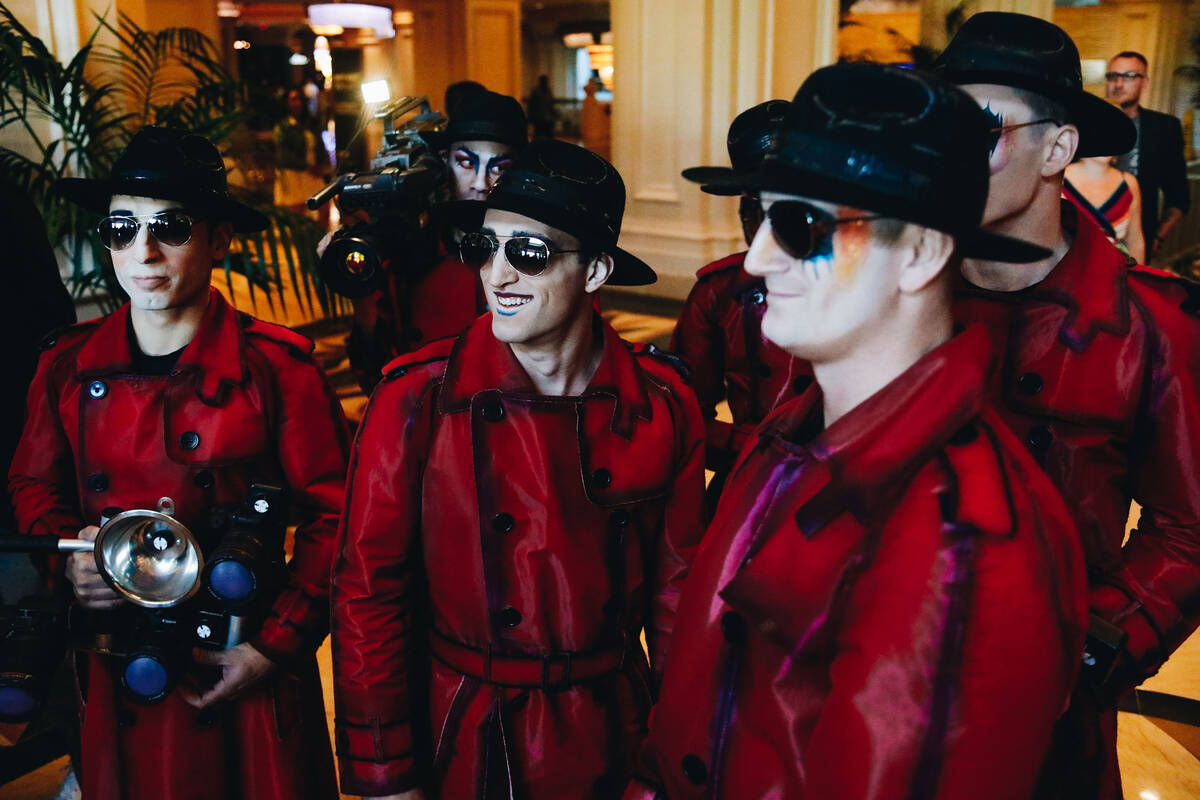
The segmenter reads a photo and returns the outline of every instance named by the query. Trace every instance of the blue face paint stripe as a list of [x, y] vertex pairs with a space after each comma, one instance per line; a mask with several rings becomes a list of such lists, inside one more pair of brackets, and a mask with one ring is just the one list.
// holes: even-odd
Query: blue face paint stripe
[[991, 134], [989, 152], [989, 157], [993, 155], [1000, 141], [1003, 131], [1001, 130], [1004, 126], [1004, 116], [990, 108], [990, 100], [982, 109], [984, 113], [988, 118], [994, 132]]

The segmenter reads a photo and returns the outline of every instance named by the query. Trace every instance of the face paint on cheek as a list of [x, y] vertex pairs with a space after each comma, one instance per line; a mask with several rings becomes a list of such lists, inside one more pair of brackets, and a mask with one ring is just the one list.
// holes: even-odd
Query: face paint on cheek
[[852, 284], [869, 246], [871, 231], [869, 223], [861, 222], [842, 226], [837, 232], [836, 253], [831, 254], [831, 268], [837, 284], [843, 286]]
[[1007, 138], [1009, 132], [1004, 131], [1004, 115], [991, 109], [990, 102], [985, 104], [982, 109], [989, 122], [992, 130], [989, 141], [989, 164], [990, 174], [996, 174], [1005, 168], [1011, 158], [1011, 149], [1008, 145]]

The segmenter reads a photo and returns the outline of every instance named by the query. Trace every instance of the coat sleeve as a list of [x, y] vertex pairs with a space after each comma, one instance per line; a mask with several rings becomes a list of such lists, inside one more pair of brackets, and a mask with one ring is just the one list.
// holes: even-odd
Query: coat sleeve
[[[877, 552], [868, 556], [844, 597], [844, 620], [837, 633], [829, 670], [830, 691], [801, 756], [810, 796], [881, 800], [894, 797], [1016, 799], [1030, 797], [1057, 718], [1066, 704], [1077, 667], [1082, 638], [1084, 580], [1081, 555], [1062, 563], [1051, 560], [1055, 542], [1077, 548], [1065, 509], [1058, 519], [1066, 532], [1042, 524], [1037, 545], [1030, 525], [1012, 535], [988, 533], [941, 518], [930, 491], [925, 502], [902, 504], [879, 536]], [[1075, 610], [1067, 627], [1057, 593], [1060, 585], [1074, 585]], [[976, 501], [997, 502], [1000, 489], [978, 486], [969, 490]]]
[[716, 407], [726, 397], [724, 356], [726, 335], [717, 316], [716, 295], [708, 281], [701, 279], [690, 292], [675, 328], [671, 343], [671, 350], [680, 356], [690, 368], [690, 383], [695, 392], [706, 430], [707, 450], [706, 462], [710, 469], [727, 471], [736, 457], [745, 438], [745, 431], [740, 441], [735, 441], [737, 433], [733, 424], [718, 420]]
[[1148, 279], [1162, 285], [1149, 287], [1162, 291], [1140, 292], [1152, 315], [1146, 319], [1152, 342], [1150, 362], [1146, 368], [1148, 389], [1142, 405], [1139, 428], [1132, 440], [1131, 470], [1133, 498], [1143, 507], [1138, 525], [1122, 549], [1120, 563], [1102, 575], [1093, 577], [1091, 611], [1129, 634], [1125, 648], [1104, 694], [1110, 699], [1156, 672], [1167, 658], [1200, 624], [1200, 375], [1200, 317], [1179, 311], [1179, 306], [1200, 305], [1200, 287], [1183, 281]]
[[662, 677], [670, 635], [673, 630], [682, 586], [704, 531], [704, 430], [697, 401], [691, 390], [679, 381], [675, 387], [674, 418], [677, 466], [671, 492], [666, 504], [657, 549], [651, 600], [652, 605], [646, 626], [646, 637], [652, 670], [657, 680]]
[[284, 356], [283, 367], [277, 372], [278, 400], [275, 439], [293, 513], [299, 517], [286, 583], [252, 645], [274, 662], [286, 666], [314, 653], [329, 631], [329, 578], [338, 524], [344, 501], [346, 471], [349, 454], [349, 438], [342, 408], [320, 368], [311, 360]]
[[355, 443], [347, 485], [347, 508], [340, 528], [332, 580], [334, 697], [336, 710], [335, 733], [342, 792], [375, 797], [420, 787], [427, 767], [416, 758], [414, 746], [423, 732], [414, 716], [415, 696], [425, 689], [411, 684], [419, 673], [414, 662], [414, 583], [421, 566], [419, 551], [421, 479], [435, 394], [412, 378], [382, 383], [373, 394]]
[[[1186, 214], [1190, 209], [1190, 195], [1186, 163], [1184, 157], [1184, 145], [1181, 125], [1178, 119], [1169, 115], [1163, 115], [1164, 126], [1162, 191], [1163, 191], [1163, 208], [1176, 208]], [[1149, 239], [1158, 231], [1146, 233]], [[1155, 198], [1146, 202], [1157, 202]]]

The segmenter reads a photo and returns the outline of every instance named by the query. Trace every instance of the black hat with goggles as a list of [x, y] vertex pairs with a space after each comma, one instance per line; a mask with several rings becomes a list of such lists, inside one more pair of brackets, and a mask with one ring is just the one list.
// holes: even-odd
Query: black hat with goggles
[[[558, 229], [576, 238], [584, 252], [607, 253], [613, 258], [614, 268], [608, 283], [612, 285], [648, 285], [658, 277], [646, 263], [616, 246], [626, 201], [624, 184], [614, 167], [603, 158], [579, 146], [552, 139], [536, 139], [529, 144], [497, 182], [485, 201], [467, 201], [456, 204], [478, 221], [488, 209], [514, 212]], [[580, 250], [560, 250], [534, 236], [499, 237], [473, 232], [465, 235], [460, 243], [460, 257], [468, 266], [481, 267], [492, 259], [498, 248], [503, 246], [505, 257], [516, 270], [526, 275], [540, 275], [555, 254]]]
[[[752, 192], [766, 191], [806, 197], [862, 209], [874, 216], [852, 218], [893, 217], [954, 235], [960, 255], [1014, 263], [1037, 261], [1050, 255], [1049, 250], [1020, 240], [979, 229], [988, 196], [990, 123], [975, 101], [962, 90], [942, 80], [902, 69], [869, 63], [838, 64], [817, 70], [801, 86], [781, 121], [776, 142], [757, 170], [748, 175], [723, 167], [688, 169], [686, 177], [694, 182]], [[811, 257], [829, 246], [832, 229], [850, 219], [835, 219], [807, 204], [775, 202], [768, 212], [772, 232], [783, 249], [797, 259]]]

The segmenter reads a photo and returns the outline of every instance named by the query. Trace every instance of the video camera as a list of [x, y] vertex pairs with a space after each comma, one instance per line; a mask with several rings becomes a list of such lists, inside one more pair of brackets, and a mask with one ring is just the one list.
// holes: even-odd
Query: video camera
[[[134, 701], [150, 704], [166, 698], [190, 664], [192, 647], [224, 650], [250, 639], [261, 625], [287, 577], [283, 556], [286, 524], [281, 488], [252, 484], [246, 503], [215, 510], [208, 523], [205, 540], [218, 542], [206, 558], [191, 531], [170, 516], [170, 499], [160, 500], [160, 511], [107, 509], [95, 542], [51, 537], [0, 537], [0, 550], [93, 551], [103, 580], [131, 602], [114, 611], [90, 611], [74, 606], [66, 617], [72, 648], [120, 657], [122, 684]], [[53, 631], [60, 630], [63, 615], [43, 608], [19, 606], [0, 615], [0, 718], [31, 714], [38, 706], [62, 650], [55, 650]]]
[[[448, 196], [448, 167], [420, 133], [438, 130], [447, 120], [442, 114], [432, 111], [426, 97], [404, 97], [380, 110], [375, 116], [385, 121], [384, 145], [371, 162], [371, 171], [345, 174], [306, 201], [312, 211], [337, 196], [342, 215], [363, 210], [370, 220], [343, 228], [335, 233], [320, 261], [321, 277], [332, 290], [348, 298], [360, 298], [379, 288], [388, 269], [402, 270], [417, 276], [436, 262], [437, 238], [428, 218], [431, 207]], [[419, 108], [421, 112], [397, 130], [396, 120]]]

